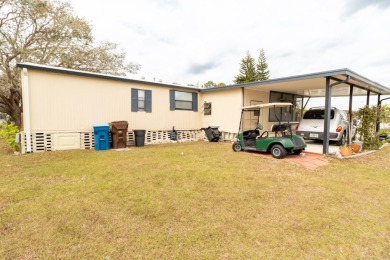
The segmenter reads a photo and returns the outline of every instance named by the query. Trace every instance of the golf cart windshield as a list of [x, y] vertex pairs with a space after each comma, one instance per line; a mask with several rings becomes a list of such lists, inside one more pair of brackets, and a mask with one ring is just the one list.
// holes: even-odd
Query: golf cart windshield
[[273, 107], [271, 108], [285, 107], [292, 106], [292, 104], [290, 103], [283, 103], [279, 102], [281, 103], [267, 103], [254, 105], [250, 106], [242, 107], [243, 110], [250, 109], [255, 109], [268, 108]]
[[[268, 119], [264, 118], [260, 119], [263, 109], [273, 108], [284, 107], [288, 107], [293, 105], [290, 103], [263, 103], [265, 104], [260, 104], [242, 107], [242, 112], [240, 126], [240, 131], [244, 131], [257, 129], [262, 130], [262, 125], [267, 124], [268, 124]], [[262, 121], [266, 121], [267, 122], [262, 122]]]

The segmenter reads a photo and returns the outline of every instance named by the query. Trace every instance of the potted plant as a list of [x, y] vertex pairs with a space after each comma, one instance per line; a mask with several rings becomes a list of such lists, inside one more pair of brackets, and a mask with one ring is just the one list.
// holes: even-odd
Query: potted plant
[[339, 149], [340, 149], [340, 154], [343, 156], [348, 156], [352, 155], [352, 150], [351, 146], [349, 146], [346, 142], [343, 146], [342, 144]]

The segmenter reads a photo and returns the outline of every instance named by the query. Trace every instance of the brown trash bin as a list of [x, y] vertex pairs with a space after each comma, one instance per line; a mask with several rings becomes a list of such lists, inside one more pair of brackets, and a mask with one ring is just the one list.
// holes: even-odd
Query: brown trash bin
[[114, 121], [116, 122], [111, 122], [110, 124], [112, 136], [112, 148], [116, 149], [121, 148], [126, 148], [127, 146], [127, 140], [128, 122], [126, 121]]

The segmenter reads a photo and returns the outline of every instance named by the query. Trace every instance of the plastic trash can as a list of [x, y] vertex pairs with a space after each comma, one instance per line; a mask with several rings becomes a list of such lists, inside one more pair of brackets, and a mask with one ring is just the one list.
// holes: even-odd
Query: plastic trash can
[[127, 138], [128, 122], [126, 121], [115, 121], [110, 123], [111, 130], [112, 136], [112, 148], [116, 149], [121, 148], [126, 148], [127, 146]]
[[218, 142], [221, 136], [221, 132], [218, 130], [219, 126], [210, 126], [206, 128], [201, 128], [201, 130], [204, 130], [206, 134], [206, 136], [209, 142]]
[[109, 125], [107, 124], [102, 124], [98, 125], [93, 125], [94, 130], [95, 150], [105, 150], [109, 149]]
[[135, 145], [139, 147], [144, 146], [145, 140], [145, 136], [146, 130], [134, 130], [135, 138]]

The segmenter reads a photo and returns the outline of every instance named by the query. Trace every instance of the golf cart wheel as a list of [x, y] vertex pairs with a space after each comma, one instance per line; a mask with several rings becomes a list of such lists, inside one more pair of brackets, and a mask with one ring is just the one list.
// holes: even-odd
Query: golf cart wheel
[[282, 159], [287, 155], [287, 151], [286, 150], [282, 145], [276, 144], [272, 146], [270, 151], [271, 151], [272, 156], [277, 159]]
[[294, 150], [293, 153], [295, 155], [300, 155], [302, 151], [302, 149], [298, 149], [300, 150]]
[[233, 151], [237, 152], [242, 151], [242, 147], [240, 143], [241, 142], [234, 142], [232, 146]]
[[347, 133], [343, 132], [342, 136], [336, 143], [336, 145], [340, 146], [345, 144], [346, 142], [346, 134]]

